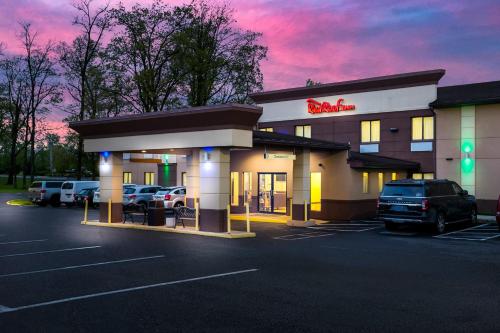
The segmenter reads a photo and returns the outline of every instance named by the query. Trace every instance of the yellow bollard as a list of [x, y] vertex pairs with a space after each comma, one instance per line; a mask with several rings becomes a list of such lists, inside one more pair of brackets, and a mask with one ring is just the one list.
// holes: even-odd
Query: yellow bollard
[[249, 207], [249, 203], [247, 203], [249, 202], [245, 203], [246, 215], [246, 227], [248, 234], [250, 231], [250, 224]]
[[227, 230], [228, 228], [227, 232], [230, 233], [231, 233], [231, 221], [230, 210], [230, 206], [228, 203], [227, 208]]
[[195, 230], [198, 231], [199, 231], [199, 204], [195, 197], [194, 199], [195, 213]]
[[308, 204], [306, 200], [304, 202], [304, 221], [307, 221], [308, 220], [307, 211], [307, 206]]
[[289, 213], [290, 219], [291, 220], [293, 219], [292, 215], [293, 203], [293, 198], [290, 198], [290, 206], [289, 210], [290, 209]]
[[108, 201], [108, 223], [111, 223], [111, 204], [112, 202], [110, 198]]
[[84, 218], [84, 224], [87, 224], [88, 216], [88, 199], [86, 199], [85, 202]]

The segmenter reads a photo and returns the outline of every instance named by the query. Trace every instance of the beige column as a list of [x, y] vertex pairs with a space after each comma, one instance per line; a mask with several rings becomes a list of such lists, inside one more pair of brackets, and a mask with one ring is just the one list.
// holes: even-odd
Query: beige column
[[119, 152], [100, 153], [99, 169], [100, 181], [100, 222], [108, 222], [108, 216], [109, 199], [111, 199], [111, 222], [122, 222], [122, 207], [123, 185], [123, 153]]
[[200, 230], [208, 231], [221, 232], [227, 231], [227, 205], [229, 204], [230, 188], [230, 156], [229, 149], [223, 148], [215, 148], [211, 149], [200, 149], [199, 183], [200, 205]]
[[310, 216], [310, 175], [311, 171], [310, 166], [310, 156], [311, 154], [309, 149], [304, 149], [296, 151], [296, 158], [293, 163], [293, 189], [292, 212], [292, 216], [293, 220], [304, 220], [305, 207], [304, 206], [307, 201], [308, 220]]
[[200, 152], [198, 148], [193, 148], [191, 155], [186, 155], [187, 177], [186, 191], [187, 203], [186, 203], [188, 207], [194, 208], [194, 202], [196, 198], [199, 198], [199, 173], [200, 175], [199, 166], [199, 154]]

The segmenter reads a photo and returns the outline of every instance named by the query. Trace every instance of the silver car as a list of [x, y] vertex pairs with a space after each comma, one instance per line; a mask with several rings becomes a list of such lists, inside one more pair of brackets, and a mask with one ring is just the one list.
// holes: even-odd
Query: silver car
[[145, 207], [147, 207], [149, 201], [153, 200], [153, 195], [162, 187], [151, 185], [139, 185], [131, 187], [125, 187], [123, 191], [123, 205], [131, 204], [135, 204], [142, 205]]
[[169, 187], [160, 189], [153, 197], [154, 200], [159, 200], [164, 202], [164, 208], [170, 208], [184, 206], [185, 204], [186, 192], [186, 188], [182, 186], [178, 186], [176, 187]]
[[60, 201], [61, 187], [64, 181], [34, 181], [30, 186], [28, 190], [29, 197], [32, 202], [37, 204], [41, 206], [45, 206], [48, 202], [54, 207], [60, 206]]
[[[99, 205], [100, 199], [100, 188], [98, 188], [95, 192], [94, 190], [93, 201], [93, 205], [96, 209]], [[133, 184], [123, 184], [123, 187], [124, 189], [128, 187], [134, 187], [137, 185]]]

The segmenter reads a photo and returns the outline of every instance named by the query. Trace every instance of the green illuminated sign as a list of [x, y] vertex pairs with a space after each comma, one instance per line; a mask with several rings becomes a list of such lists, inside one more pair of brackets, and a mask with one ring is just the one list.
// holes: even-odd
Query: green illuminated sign
[[474, 150], [474, 146], [472, 142], [468, 140], [464, 140], [462, 144], [462, 151], [465, 153], [470, 153]]
[[474, 161], [472, 158], [468, 157], [467, 157], [462, 160], [462, 171], [465, 173], [469, 173], [473, 171], [474, 167]]

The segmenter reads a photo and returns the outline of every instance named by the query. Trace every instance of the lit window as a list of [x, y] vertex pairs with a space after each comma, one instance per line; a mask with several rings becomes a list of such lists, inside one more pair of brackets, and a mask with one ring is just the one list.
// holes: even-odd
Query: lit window
[[368, 193], [369, 189], [369, 176], [368, 172], [363, 172], [362, 177], [362, 192], [364, 193]]
[[238, 172], [231, 172], [231, 205], [235, 206], [239, 205], [239, 177]]
[[252, 193], [252, 173], [250, 172], [243, 172], [243, 183], [244, 197], [244, 201], [250, 204], [251, 203]]
[[155, 179], [155, 173], [153, 172], [145, 172], [144, 175], [144, 184], [147, 185], [154, 185]]
[[265, 128], [261, 128], [258, 130], [265, 132], [273, 132], [273, 128], [271, 127], [267, 127]]
[[181, 175], [181, 185], [183, 186], [187, 186], [187, 172], [182, 172]]
[[321, 188], [321, 172], [312, 172], [311, 175], [311, 194], [310, 192], [311, 200], [311, 211], [321, 211], [321, 201], [322, 197]]
[[382, 192], [384, 184], [384, 174], [382, 173], [378, 173], [378, 186], [379, 192]]
[[413, 173], [412, 176], [412, 178], [416, 180], [427, 179], [429, 180], [434, 179], [434, 173]]
[[132, 173], [130, 172], [123, 172], [123, 183], [126, 184], [131, 184], [132, 182]]
[[361, 121], [361, 142], [364, 143], [376, 142], [380, 142], [380, 120], [374, 120], [372, 121]]
[[416, 117], [412, 118], [412, 140], [415, 141], [430, 140], [434, 139], [434, 118], [431, 116], [427, 117]]
[[298, 136], [302, 137], [311, 138], [311, 125], [298, 125], [296, 126], [295, 127], [295, 135]]
[[391, 175], [391, 180], [397, 180], [397, 173], [395, 172], [394, 171]]

